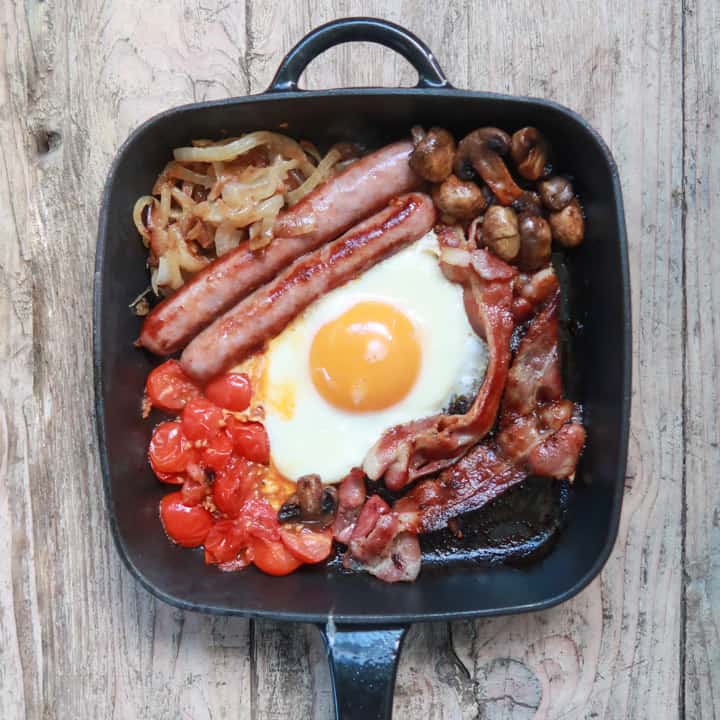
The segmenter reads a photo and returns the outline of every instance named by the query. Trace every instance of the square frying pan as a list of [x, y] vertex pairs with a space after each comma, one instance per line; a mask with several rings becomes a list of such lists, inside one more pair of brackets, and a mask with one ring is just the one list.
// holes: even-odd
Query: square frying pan
[[[618, 172], [607, 146], [586, 121], [568, 109], [547, 100], [457, 90], [449, 84], [428, 47], [410, 32], [389, 22], [368, 18], [349, 18], [322, 25], [302, 39], [283, 60], [267, 92], [258, 95], [182, 106], [159, 114], [136, 129], [120, 149], [109, 172], [100, 210], [94, 293], [94, 358], [96, 419], [107, 511], [117, 549], [126, 566], [142, 585], [162, 600], [185, 610], [318, 624], [325, 640], [330, 661], [338, 718], [390, 718], [397, 657], [408, 625], [420, 621], [445, 621], [542, 610], [573, 597], [597, 575], [609, 556], [617, 534], [627, 453], [631, 383], [631, 314], [626, 232]], [[458, 138], [477, 127], [491, 124], [511, 132], [526, 125], [538, 126], [555, 150], [555, 167], [570, 174], [585, 206], [586, 241], [562, 260], [564, 295], [567, 299], [565, 383], [568, 396], [583, 405], [588, 440], [572, 489], [562, 483], [537, 481], [498, 500], [477, 518], [477, 529], [462, 548], [443, 537], [424, 540], [427, 557], [416, 583], [388, 585], [366, 574], [346, 574], [339, 566], [306, 567], [286, 577], [273, 578], [251, 567], [239, 573], [224, 573], [204, 563], [201, 555], [169, 543], [158, 519], [158, 503], [165, 491], [148, 469], [146, 450], [154, 422], [140, 419], [139, 406], [146, 377], [158, 360], [132, 346], [141, 324], [127, 306], [148, 284], [144, 250], [132, 221], [133, 202], [150, 188], [174, 150], [196, 138], [223, 138], [258, 129], [276, 129], [324, 147], [346, 139], [375, 147], [407, 135], [412, 124], [447, 127]], [[311, 59], [336, 44], [355, 41], [377, 42], [400, 53], [415, 67], [420, 78], [416, 87], [396, 89], [363, 88], [302, 91], [298, 79]], [[544, 552], [528, 552], [535, 542]]]

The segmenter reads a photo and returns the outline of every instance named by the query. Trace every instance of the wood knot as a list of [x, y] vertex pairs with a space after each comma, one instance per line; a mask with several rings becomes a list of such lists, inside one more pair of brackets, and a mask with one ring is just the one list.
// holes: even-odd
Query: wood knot
[[56, 131], [44, 128], [40, 128], [34, 132], [34, 136], [37, 155], [46, 155], [59, 147], [61, 143], [62, 138], [60, 133]]

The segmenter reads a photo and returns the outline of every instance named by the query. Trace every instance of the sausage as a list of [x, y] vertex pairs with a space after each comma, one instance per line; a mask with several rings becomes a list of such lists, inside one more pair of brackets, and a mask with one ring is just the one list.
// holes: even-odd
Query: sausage
[[199, 334], [184, 350], [180, 361], [186, 372], [199, 381], [206, 381], [242, 360], [284, 329], [290, 322], [315, 300], [331, 290], [344, 284], [394, 252], [420, 238], [432, 228], [436, 218], [435, 207], [426, 194], [414, 193], [397, 198], [385, 209], [361, 223], [334, 241], [300, 258], [276, 278], [243, 300]]
[[[278, 218], [274, 227], [275, 240], [262, 252], [252, 252], [247, 242], [212, 263], [187, 282], [174, 294], [156, 306], [146, 317], [137, 344], [158, 355], [168, 355], [180, 349], [220, 314], [267, 281], [300, 256], [335, 238], [354, 224], [383, 207], [395, 196], [418, 188], [422, 181], [409, 167], [408, 158], [414, 147], [410, 141], [400, 141], [380, 149], [353, 163], [345, 171], [321, 185]], [[309, 232], [298, 236], [303, 227], [314, 228]]]

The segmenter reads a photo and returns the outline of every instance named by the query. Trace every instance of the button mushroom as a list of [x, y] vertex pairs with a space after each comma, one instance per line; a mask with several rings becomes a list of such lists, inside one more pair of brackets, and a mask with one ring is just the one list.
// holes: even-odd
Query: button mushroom
[[451, 217], [460, 220], [469, 220], [480, 214], [487, 207], [487, 201], [481, 189], [473, 181], [462, 181], [452, 174], [444, 181], [432, 189], [432, 199], [442, 215]]
[[520, 247], [518, 257], [518, 265], [522, 271], [533, 271], [538, 270], [547, 264], [550, 259], [552, 238], [550, 225], [542, 216], [527, 213], [520, 216], [518, 223], [520, 238]]
[[447, 178], [452, 171], [456, 148], [455, 140], [449, 132], [441, 128], [433, 127], [425, 135], [420, 138], [418, 128], [413, 128], [413, 136], [416, 141], [415, 147], [409, 158], [409, 163], [414, 172], [424, 179], [433, 182], [441, 182]]
[[575, 197], [572, 185], [566, 178], [558, 176], [554, 176], [539, 182], [538, 187], [543, 204], [549, 209], [555, 211], [559, 211], [565, 208]]
[[552, 231], [552, 236], [557, 242], [566, 247], [574, 247], [582, 243], [584, 236], [584, 219], [582, 211], [577, 199], [573, 199], [565, 208], [559, 211], [550, 213], [548, 220]]
[[542, 134], [535, 127], [525, 127], [514, 133], [512, 137], [510, 151], [512, 159], [520, 175], [529, 180], [537, 180], [547, 174], [550, 148]]
[[517, 215], [511, 208], [494, 205], [489, 208], [484, 216], [482, 232], [482, 240], [488, 248], [504, 261], [509, 262], [515, 260], [520, 249], [520, 239]]
[[507, 154], [510, 147], [511, 140], [509, 135], [500, 129], [492, 127], [484, 127], [476, 130], [465, 136], [458, 146], [455, 158], [454, 169], [455, 174], [462, 179], [471, 179], [468, 170], [468, 164], [478, 173], [493, 192], [502, 205], [509, 205], [520, 197], [523, 192], [516, 184], [501, 156]]
[[519, 214], [528, 213], [534, 215], [543, 215], [543, 209], [542, 204], [539, 194], [533, 191], [525, 191], [512, 205], [513, 209]]

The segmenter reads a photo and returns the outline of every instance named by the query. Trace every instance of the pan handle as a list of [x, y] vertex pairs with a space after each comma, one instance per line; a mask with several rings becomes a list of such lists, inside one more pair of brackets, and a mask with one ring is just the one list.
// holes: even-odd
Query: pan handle
[[377, 43], [394, 50], [406, 58], [419, 74], [418, 88], [446, 88], [450, 85], [431, 51], [426, 44], [413, 34], [399, 25], [380, 19], [364, 17], [355, 17], [336, 20], [320, 26], [309, 33], [292, 48], [282, 61], [267, 91], [272, 92], [298, 91], [298, 81], [306, 67], [313, 59], [326, 50], [336, 45], [348, 42], [364, 41]]
[[350, 625], [335, 625], [331, 622], [319, 628], [328, 653], [337, 720], [390, 720], [392, 714], [393, 696], [398, 657], [408, 626], [390, 626], [380, 628]]

